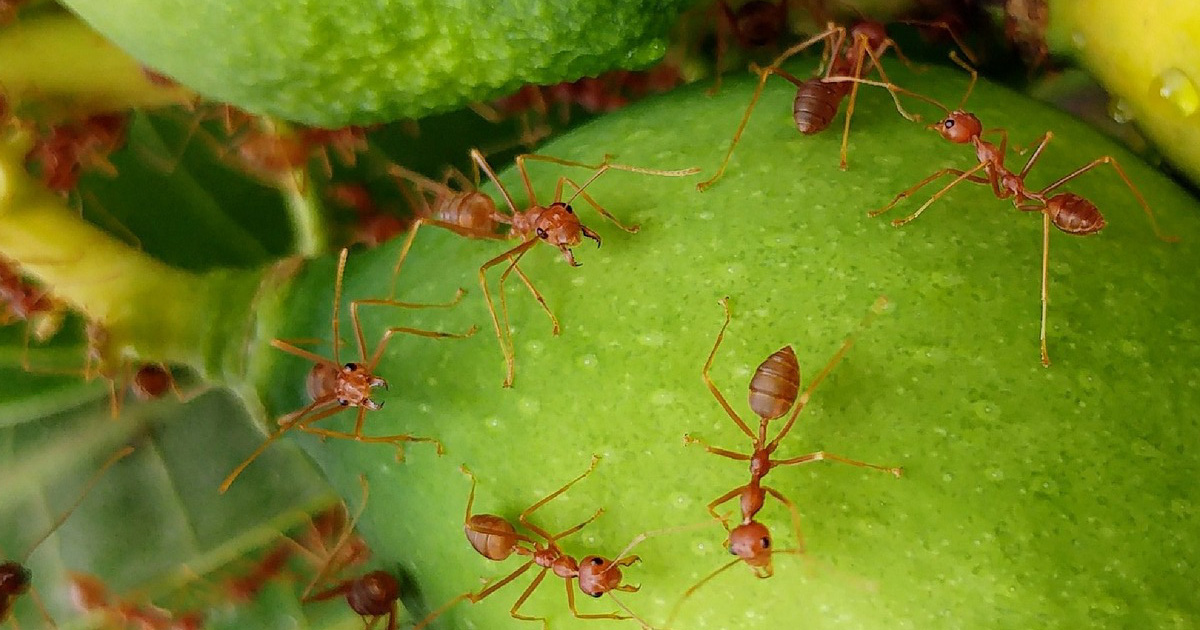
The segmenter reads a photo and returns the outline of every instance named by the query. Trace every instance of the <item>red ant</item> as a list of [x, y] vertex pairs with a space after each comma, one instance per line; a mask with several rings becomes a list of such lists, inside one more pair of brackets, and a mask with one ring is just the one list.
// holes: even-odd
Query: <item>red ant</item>
[[751, 50], [777, 46], [789, 27], [789, 6], [792, 0], [781, 0], [777, 3], [766, 0], [750, 0], [733, 9], [726, 0], [719, 0], [712, 5], [711, 10], [715, 16], [716, 25], [715, 84], [707, 93], [713, 95], [720, 91], [721, 81], [724, 70], [722, 62], [728, 48], [728, 41], [731, 35], [742, 50]]
[[65, 196], [75, 189], [84, 170], [96, 169], [110, 176], [116, 176], [116, 168], [108, 159], [109, 154], [121, 148], [125, 143], [128, 118], [126, 114], [100, 114], [91, 116], [83, 120], [52, 126], [47, 133], [38, 138], [25, 157], [27, 166], [36, 167], [43, 184], [54, 192]]
[[395, 215], [385, 211], [375, 202], [367, 188], [359, 183], [340, 183], [331, 185], [325, 189], [325, 196], [337, 205], [350, 209], [357, 215], [350, 240], [352, 244], [360, 243], [369, 248], [374, 248], [390, 240], [408, 228], [408, 222]]
[[[845, 118], [839, 164], [842, 171], [847, 168], [848, 136], [857, 96], [857, 82], [836, 82], [837, 77], [862, 77], [874, 68], [885, 82], [891, 84], [882, 67], [881, 57], [891, 47], [902, 61], [909, 63], [882, 23], [862, 18], [848, 29], [830, 23], [825, 31], [789, 48], [777, 57], [764, 69], [752, 63], [751, 70], [759, 75], [759, 82], [716, 174], [711, 178], [697, 185], [698, 190], [705, 191], [722, 177], [769, 77], [777, 74], [798, 88], [793, 103], [793, 118], [798, 131], [806, 135], [814, 135], [829, 128], [842, 101], [849, 97]], [[782, 63], [815, 44], [824, 42], [831, 57], [823, 76], [802, 80], [782, 69]], [[898, 112], [910, 121], [917, 119], [905, 111], [894, 91], [892, 97]], [[944, 28], [954, 35], [949, 24], [931, 21], [930, 26]]]
[[50, 627], [54, 627], [54, 623], [32, 588], [32, 572], [24, 566], [33, 552], [55, 532], [70, 516], [100, 479], [104, 473], [119, 461], [134, 451], [133, 447], [125, 447], [113, 454], [87, 481], [82, 492], [68, 508], [54, 520], [50, 527], [35, 541], [21, 558], [15, 561], [7, 560], [0, 564], [0, 623], [9, 618], [19, 597], [30, 593]]
[[[528, 621], [541, 621], [544, 629], [549, 628], [546, 618], [523, 615], [518, 612], [520, 608], [542, 582], [548, 571], [565, 581], [568, 606], [574, 617], [581, 619], [635, 619], [645, 627], [652, 627], [614, 597], [613, 591], [636, 592], [639, 587], [622, 583], [621, 569], [639, 561], [638, 557], [625, 555], [632, 547], [646, 538], [646, 534], [637, 537], [613, 560], [593, 555], [577, 560], [558, 548], [558, 541], [581, 530], [601, 515], [605, 510], [599, 509], [583, 522], [553, 535], [531, 522], [529, 518], [535, 511], [565, 492], [576, 483], [591, 474], [600, 459], [594, 455], [589, 468], [583, 473], [521, 512], [518, 519], [527, 528], [535, 533], [542, 541], [520, 534], [508, 520], [494, 514], [471, 514], [475, 494], [476, 478], [465, 466], [460, 469], [472, 479], [464, 523], [464, 531], [473, 548], [488, 560], [501, 561], [514, 554], [530, 558], [506, 576], [493, 581], [478, 592], [469, 592], [456, 596], [415, 625], [413, 630], [420, 630], [462, 600], [477, 603], [508, 584], [536, 565], [541, 569], [509, 610], [513, 618]], [[577, 611], [571, 582], [578, 579], [579, 590], [596, 599], [607, 593], [629, 616], [623, 616], [616, 613], [598, 614], [584, 614]]]
[[309, 594], [313, 587], [328, 574], [346, 569], [342, 559], [346, 557], [341, 551], [354, 536], [354, 527], [365, 508], [368, 497], [368, 486], [365, 476], [359, 476], [362, 489], [362, 500], [358, 510], [351, 520], [323, 566], [302, 594], [301, 601], [305, 603], [328, 600], [337, 597], [344, 596], [350, 608], [365, 619], [368, 630], [376, 625], [380, 619], [387, 617], [386, 630], [395, 630], [397, 626], [398, 602], [400, 595], [400, 585], [398, 580], [388, 572], [379, 570], [369, 572], [359, 577], [343, 580], [331, 587], [313, 594]]
[[[600, 236], [581, 223], [570, 204], [575, 197], [582, 197], [602, 216], [626, 232], [636, 233], [639, 228], [625, 226], [599, 204], [586, 192], [586, 188], [608, 170], [619, 170], [650, 175], [677, 177], [695, 174], [699, 169], [667, 171], [613, 164], [607, 155], [601, 164], [593, 165], [534, 154], [518, 155], [515, 161], [529, 200], [529, 207], [519, 211], [512, 197], [480, 152], [472, 148], [471, 155], [474, 162], [497, 186], [509, 209], [508, 215], [495, 211], [493, 204], [480, 203], [470, 214], [489, 212], [488, 221], [510, 225], [508, 237], [523, 239], [520, 244], [489, 260], [480, 266], [479, 277], [495, 333], [500, 343], [506, 364], [505, 387], [511, 387], [515, 369], [514, 349], [509, 326], [504, 285], [510, 273], [515, 271], [551, 320], [553, 335], [560, 334], [559, 322], [544, 299], [518, 265], [521, 258], [537, 243], [544, 242], [558, 249], [568, 264], [573, 267], [578, 266], [571, 249], [585, 237], [601, 244]], [[553, 202], [546, 206], [539, 205], [525, 166], [525, 160], [536, 160], [567, 166], [575, 166], [594, 169], [593, 175], [581, 185], [566, 176], [558, 178]], [[503, 329], [487, 284], [486, 273], [489, 268], [508, 262], [500, 277], [499, 290], [504, 323]], [[569, 185], [577, 191], [571, 199], [563, 201], [563, 185]]]
[[28, 0], [0, 0], [0, 26], [5, 25], [15, 20], [21, 8]]
[[[867, 214], [872, 217], [879, 216], [919, 189], [945, 175], [954, 175], [955, 179], [938, 191], [909, 216], [891, 221], [893, 226], [902, 226], [915, 219], [952, 188], [963, 181], [989, 185], [998, 199], [1010, 199], [1017, 210], [1024, 212], [1037, 212], [1043, 215], [1043, 246], [1041, 276], [1041, 298], [1040, 353], [1042, 366], [1050, 366], [1046, 337], [1046, 322], [1048, 299], [1048, 250], [1051, 225], [1067, 234], [1084, 236], [1096, 233], [1106, 226], [1105, 219], [1094, 203], [1079, 195], [1069, 192], [1051, 193], [1089, 170], [1104, 164], [1110, 164], [1135, 197], [1147, 216], [1156, 235], [1163, 241], [1174, 242], [1179, 239], [1162, 234], [1151, 208], [1114, 157], [1106, 155], [1098, 158], [1038, 190], [1031, 190], [1026, 187], [1025, 178], [1053, 137], [1051, 130], [1044, 133], [1020, 173], [1011, 172], [1004, 163], [1007, 152], [1008, 133], [1002, 128], [984, 129], [978, 117], [962, 109], [978, 78], [976, 72], [952, 53], [952, 59], [971, 74], [971, 81], [958, 107], [953, 112], [937, 101], [890, 84], [853, 78], [844, 80], [884, 87], [894, 92], [901, 92], [935, 105], [947, 113], [945, 118], [926, 127], [937, 131], [945, 140], [958, 144], [972, 144], [979, 164], [967, 170], [945, 168], [937, 171], [894, 197], [888, 205]], [[1000, 135], [1000, 146], [982, 139], [988, 133]]]
[[[306, 379], [306, 387], [312, 402], [278, 420], [280, 428], [274, 432], [220, 484], [220, 492], [224, 493], [245, 468], [276, 440], [293, 428], [326, 438], [331, 437], [371, 443], [387, 443], [395, 445], [397, 461], [403, 461], [403, 442], [429, 442], [435, 445], [439, 454], [443, 452], [442, 444], [435, 439], [402, 434], [383, 436], [367, 436], [362, 433], [366, 411], [380, 409], [384, 404], [371, 398], [372, 390], [379, 387], [387, 388], [387, 381], [374, 373], [391, 338], [398, 333], [439, 339], [468, 337], [476, 331], [475, 326], [463, 334], [424, 330], [407, 327], [391, 327], [385, 330], [373, 353], [369, 356], [358, 313], [361, 304], [391, 305], [406, 308], [441, 308], [456, 305], [464, 293], [461, 288], [454, 300], [446, 304], [418, 304], [376, 299], [355, 300], [349, 305], [361, 362], [341, 363], [339, 357], [339, 318], [342, 284], [348, 249], [342, 249], [337, 266], [331, 325], [332, 324], [333, 359], [321, 356], [279, 339], [272, 339], [270, 346], [314, 363]], [[311, 426], [349, 407], [358, 409], [354, 431], [350, 433]]]
[[[697, 438], [685, 435], [685, 444], [700, 444], [710, 453], [750, 464], [750, 481], [717, 498], [707, 505], [708, 512], [723, 524], [728, 532], [727, 547], [736, 558], [708, 575], [686, 591], [674, 610], [703, 585], [739, 562], [745, 562], [759, 579], [773, 576], [772, 556], [778, 553], [802, 554], [805, 548], [798, 507], [779, 491], [761, 482], [774, 467], [798, 465], [821, 461], [831, 461], [888, 472], [898, 478], [902, 475], [902, 468], [880, 466], [821, 451], [784, 459], [772, 458], [781, 441], [786, 437], [814, 391], [840, 362], [856, 341], [854, 336], [848, 337], [822, 370], [797, 398], [801, 381], [797, 358], [791, 346], [785, 346], [771, 355], [756, 369], [749, 386], [749, 406], [761, 420], [757, 433], [735, 412], [710, 378], [710, 370], [731, 318], [727, 297], [720, 300], [726, 318], [702, 371], [703, 378], [710, 392], [741, 431], [752, 440], [752, 453], [744, 453], [713, 447]], [[798, 547], [794, 549], [775, 549], [768, 527], [755, 519], [763, 507], [767, 495], [774, 497], [790, 510]], [[741, 523], [730, 530], [726, 518], [717, 513], [717, 507], [735, 498], [740, 499]], [[791, 414], [774, 438], [767, 442], [767, 429], [771, 421], [783, 417], [791, 408]], [[858, 327], [865, 328], [888, 302], [882, 296]]]
[[21, 276], [17, 263], [0, 256], [0, 325], [6, 325], [15, 321], [26, 321], [30, 327], [27, 331], [27, 340], [30, 333], [39, 341], [45, 341], [57, 332], [62, 322], [66, 310], [65, 306], [56, 300], [44, 289], [36, 286], [27, 281]]
[[77, 610], [83, 613], [102, 612], [108, 620], [109, 626], [126, 627], [134, 627], [144, 630], [201, 630], [204, 625], [204, 616], [202, 612], [194, 611], [178, 615], [152, 604], [141, 603], [129, 600], [114, 600], [105, 584], [97, 577], [83, 573], [69, 572], [68, 579], [72, 600]]

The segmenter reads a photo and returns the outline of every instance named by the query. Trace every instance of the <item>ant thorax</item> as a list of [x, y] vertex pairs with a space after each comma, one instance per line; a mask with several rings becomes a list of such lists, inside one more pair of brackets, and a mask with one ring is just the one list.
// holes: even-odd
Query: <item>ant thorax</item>
[[599, 556], [586, 556], [580, 563], [578, 571], [579, 589], [591, 597], [599, 597], [605, 593], [614, 590], [621, 585], [622, 574], [618, 566]]

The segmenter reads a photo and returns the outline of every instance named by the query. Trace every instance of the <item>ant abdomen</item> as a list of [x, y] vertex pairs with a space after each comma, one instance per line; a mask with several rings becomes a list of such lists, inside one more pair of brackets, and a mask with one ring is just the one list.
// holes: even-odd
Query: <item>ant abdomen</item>
[[1050, 198], [1046, 203], [1047, 211], [1054, 226], [1066, 233], [1076, 235], [1087, 235], [1095, 233], [1104, 228], [1106, 224], [1104, 217], [1094, 203], [1076, 194], [1070, 193], [1060, 193]]
[[433, 214], [434, 219], [460, 227], [469, 232], [487, 235], [495, 233], [498, 223], [495, 218], [498, 212], [494, 202], [488, 195], [478, 192], [472, 191], [457, 194], [439, 204]]
[[399, 583], [393, 576], [384, 571], [373, 571], [363, 576], [355, 582], [346, 594], [347, 603], [353, 611], [361, 616], [380, 616], [389, 614], [400, 593]]
[[797, 358], [791, 346], [785, 346], [771, 355], [756, 369], [749, 386], [749, 405], [756, 415], [765, 420], [771, 420], [783, 416], [793, 405], [798, 394], [800, 377]]
[[517, 544], [518, 538], [514, 527], [506, 520], [498, 516], [489, 514], [477, 514], [471, 516], [464, 528], [467, 538], [477, 552], [490, 560], [501, 561], [513, 554], [518, 548]]
[[838, 83], [824, 82], [819, 77], [806, 81], [798, 87], [794, 101], [793, 110], [794, 121], [797, 128], [802, 134], [809, 135], [817, 134], [829, 127], [837, 113], [841, 101], [849, 91], [850, 83]]

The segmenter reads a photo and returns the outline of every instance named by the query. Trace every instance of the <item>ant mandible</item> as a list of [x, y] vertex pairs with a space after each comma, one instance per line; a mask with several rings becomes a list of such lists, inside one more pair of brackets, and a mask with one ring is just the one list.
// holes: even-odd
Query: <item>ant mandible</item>
[[[821, 451], [784, 459], [776, 459], [772, 457], [783, 439], [787, 436], [814, 391], [840, 362], [855, 343], [855, 335], [848, 337], [821, 371], [799, 395], [800, 371], [795, 353], [791, 346], [785, 346], [768, 357], [756, 370], [749, 384], [749, 405], [760, 420], [757, 433], [737, 414], [711, 379], [710, 370], [731, 318], [727, 297], [719, 301], [724, 310], [725, 319], [702, 371], [706, 386], [738, 428], [752, 441], [752, 453], [744, 453], [713, 447], [697, 438], [685, 435], [685, 444], [699, 444], [715, 455], [749, 463], [750, 479], [748, 483], [733, 489], [707, 504], [709, 513], [723, 524], [728, 532], [727, 547], [736, 558], [711, 573], [686, 591], [675, 610], [700, 587], [724, 571], [742, 561], [761, 579], [773, 576], [772, 555], [778, 553], [802, 554], [805, 548], [798, 507], [775, 488], [761, 482], [774, 467], [797, 465], [821, 461], [831, 461], [888, 472], [899, 479], [903, 468], [876, 465]], [[797, 542], [795, 549], [775, 549], [768, 527], [755, 519], [768, 494], [779, 501], [790, 511]], [[731, 529], [725, 518], [716, 511], [718, 507], [735, 498], [739, 499], [742, 523]], [[887, 304], [886, 298], [880, 297], [858, 328], [866, 328]], [[767, 429], [771, 421], [782, 417], [791, 409], [791, 414], [773, 439], [767, 442]]]
[[[549, 629], [547, 618], [523, 615], [517, 612], [542, 582], [548, 571], [565, 581], [568, 606], [573, 616], [580, 619], [635, 619], [645, 627], [651, 626], [614, 597], [613, 591], [636, 592], [639, 587], [622, 583], [621, 569], [638, 561], [639, 557], [624, 555], [646, 535], [634, 539], [613, 561], [593, 554], [578, 560], [562, 551], [558, 541], [581, 530], [601, 515], [605, 510], [599, 508], [583, 522], [553, 535], [531, 522], [529, 518], [535, 511], [565, 492], [576, 483], [591, 474], [600, 459], [593, 455], [589, 469], [527, 508], [518, 517], [520, 523], [537, 535], [541, 541], [519, 533], [511, 523], [502, 517], [490, 514], [472, 514], [477, 479], [465, 466], [460, 469], [472, 479], [464, 523], [464, 531], [473, 548], [488, 560], [501, 561], [514, 554], [530, 558], [506, 576], [493, 581], [477, 592], [469, 592], [456, 596], [415, 625], [413, 630], [420, 630], [456, 604], [464, 600], [477, 603], [512, 582], [536, 564], [541, 570], [529, 584], [509, 610], [513, 618], [528, 621], [542, 621], [543, 630]], [[624, 616], [617, 613], [585, 614], [577, 611], [571, 582], [578, 579], [579, 590], [595, 599], [607, 594], [629, 615]]]
[[[0, 564], [0, 624], [8, 619], [18, 598], [32, 591], [32, 572], [24, 565], [36, 549], [44, 542], [64, 523], [106, 472], [119, 461], [133, 452], [133, 447], [125, 447], [112, 454], [89, 479], [86, 483], [83, 490], [71, 505], [53, 521], [51, 525], [29, 548], [19, 560], [6, 560]], [[34, 593], [32, 594], [50, 628], [55, 624]]]
[[[1078, 194], [1067, 192], [1052, 193], [1070, 181], [1100, 165], [1109, 164], [1133, 194], [1146, 214], [1157, 237], [1165, 242], [1177, 242], [1177, 237], [1163, 234], [1149, 205], [1114, 157], [1108, 155], [1102, 156], [1037, 190], [1026, 188], [1025, 178], [1053, 137], [1052, 130], [1043, 134], [1023, 168], [1016, 174], [1003, 164], [1007, 154], [1008, 132], [1002, 128], [984, 129], [979, 118], [963, 108], [978, 78], [976, 71], [952, 53], [951, 58], [971, 74], [971, 80], [959, 106], [952, 111], [933, 99], [898, 87], [889, 83], [850, 78], [843, 80], [883, 87], [894, 93], [904, 93], [934, 105], [946, 112], [945, 118], [928, 126], [948, 141], [957, 144], [972, 144], [979, 164], [967, 170], [948, 168], [940, 169], [897, 195], [884, 207], [867, 213], [872, 217], [879, 216], [919, 189], [945, 175], [956, 176], [953, 180], [938, 191], [909, 216], [891, 221], [892, 225], [899, 227], [912, 221], [955, 186], [964, 181], [988, 185], [998, 199], [1010, 199], [1017, 210], [1024, 212], [1037, 212], [1043, 215], [1043, 246], [1041, 272], [1041, 315], [1039, 336], [1041, 363], [1047, 367], [1051, 364], [1047, 348], [1046, 325], [1048, 302], [1048, 250], [1051, 225], [1067, 234], [1084, 236], [1096, 233], [1105, 227], [1106, 221], [1094, 203]], [[1001, 136], [999, 145], [984, 140], [983, 136], [990, 133]]]
[[[342, 284], [349, 249], [342, 249], [337, 266], [331, 323], [333, 354], [332, 359], [321, 356], [280, 339], [272, 339], [270, 346], [285, 352], [314, 362], [306, 380], [306, 386], [311, 402], [300, 409], [279, 418], [280, 428], [274, 432], [223, 481], [219, 492], [224, 493], [245, 468], [276, 440], [293, 428], [326, 438], [331, 437], [371, 443], [387, 443], [395, 445], [397, 461], [402, 461], [404, 442], [429, 442], [435, 445], [439, 454], [443, 452], [442, 444], [435, 439], [402, 434], [383, 436], [367, 436], [362, 433], [366, 411], [380, 409], [384, 404], [371, 398], [372, 389], [388, 387], [387, 381], [376, 375], [375, 371], [391, 338], [398, 333], [438, 339], [470, 337], [476, 331], [475, 327], [462, 334], [425, 330], [407, 327], [389, 327], [369, 356], [358, 312], [359, 306], [364, 304], [387, 305], [405, 308], [441, 308], [455, 306], [465, 292], [461, 290], [451, 302], [444, 304], [416, 304], [384, 299], [366, 299], [351, 301], [350, 309], [360, 361], [341, 364], [339, 357], [339, 318]], [[353, 433], [311, 426], [350, 407], [358, 409]]]

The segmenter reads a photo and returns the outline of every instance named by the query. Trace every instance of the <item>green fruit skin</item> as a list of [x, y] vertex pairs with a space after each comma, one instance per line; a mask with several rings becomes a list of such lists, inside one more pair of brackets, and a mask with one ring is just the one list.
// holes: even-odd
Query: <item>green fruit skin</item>
[[667, 31], [688, 1], [623, 0], [619, 2], [564, 2], [553, 0], [520, 0], [487, 6], [463, 0], [352, 0], [340, 2], [226, 2], [215, 0], [69, 0], [64, 4], [139, 60], [207, 96], [251, 111], [324, 127], [374, 123], [420, 117], [511, 92], [524, 83], [548, 84], [621, 67], [645, 67], [663, 55]]
[[[478, 265], [512, 245], [465, 240], [430, 227], [419, 233], [400, 280], [400, 300], [444, 302], [458, 286], [472, 291], [455, 309], [413, 310], [363, 307], [368, 346], [390, 325], [461, 331], [476, 323], [484, 328], [469, 340], [393, 339], [377, 372], [390, 382], [385, 409], [367, 414], [366, 433], [435, 436], [447, 447], [441, 458], [426, 444], [409, 445], [404, 464], [384, 445], [297, 437], [355, 506], [360, 472], [371, 484], [362, 526], [378, 565], [406, 575], [405, 605], [417, 620], [452, 597], [517, 568], [520, 558], [494, 564], [475, 553], [461, 533], [469, 481], [457, 468], [464, 463], [479, 477], [474, 510], [515, 520], [520, 511], [585, 470], [593, 453], [603, 457], [594, 473], [530, 519], [551, 532], [566, 529], [605, 507], [603, 516], [560, 544], [571, 554], [614, 554], [639, 532], [706, 521], [705, 504], [748, 480], [747, 465], [683, 445], [684, 433], [741, 452], [750, 444], [705, 388], [700, 372], [723, 319], [717, 299], [729, 295], [733, 317], [711, 375], [739, 415], [752, 418], [744, 398], [753, 368], [781, 346], [793, 345], [806, 383], [817, 374], [881, 293], [892, 302], [817, 390], [776, 456], [794, 457], [817, 449], [905, 470], [903, 478], [829, 462], [773, 470], [766, 482], [798, 506], [808, 554], [776, 557], [774, 578], [757, 580], [741, 565], [719, 575], [682, 606], [674, 628], [1030, 628], [1195, 627], [1200, 621], [1197, 520], [1200, 428], [1200, 291], [1189, 272], [1200, 262], [1198, 204], [1169, 180], [1078, 122], [1001, 88], [981, 82], [968, 104], [988, 127], [1007, 127], [1013, 144], [1027, 147], [1047, 129], [1056, 134], [1028, 179], [1041, 186], [1102, 154], [1116, 155], [1179, 244], [1157, 240], [1129, 190], [1106, 166], [1066, 187], [1098, 203], [1110, 226], [1087, 238], [1050, 234], [1049, 369], [1040, 365], [1038, 351], [1041, 221], [995, 198], [986, 186], [961, 184], [903, 229], [865, 214], [938, 167], [970, 168], [974, 153], [898, 116], [885, 93], [864, 87], [853, 122], [848, 171], [838, 170], [839, 129], [804, 138], [791, 126], [791, 87], [771, 81], [724, 179], [703, 195], [694, 190], [698, 177], [668, 179], [612, 171], [588, 189], [613, 215], [643, 226], [635, 236], [618, 231], [579, 199], [572, 203], [584, 221], [604, 237], [603, 249], [580, 245], [574, 270], [546, 246], [533, 249], [521, 264], [563, 324], [559, 338], [519, 281], [508, 282], [517, 363], [515, 386], [502, 390], [503, 363], [477, 286]], [[690, 88], [604, 118], [544, 148], [549, 156], [594, 161], [609, 152], [625, 164], [670, 169], [700, 165], [712, 173], [749, 99], [752, 82], [732, 77], [716, 98]], [[729, 560], [720, 526], [708, 525], [652, 538], [634, 550], [643, 560], [624, 573], [642, 592], [621, 594], [621, 601], [660, 628], [685, 590]], [[327, 259], [300, 274], [290, 322], [278, 336], [327, 339], [333, 265]], [[458, 603], [433, 627], [536, 628], [509, 615], [530, 574], [477, 604]], [[261, 346], [272, 358], [258, 377], [268, 408], [280, 414], [302, 406], [307, 362]], [[345, 283], [346, 300], [385, 295], [398, 242], [372, 252], [351, 254]], [[521, 612], [548, 618], [552, 629], [637, 626], [571, 619], [560, 580], [550, 576]], [[899, 85], [956, 104], [967, 84], [961, 71], [934, 68], [915, 74], [895, 64], [888, 69]], [[778, 550], [797, 547], [786, 508], [770, 496], [758, 518], [771, 528]], [[584, 181], [586, 170], [535, 164], [529, 170], [542, 202], [560, 174]], [[617, 605], [576, 595], [581, 613], [608, 613]], [[889, 213], [898, 218], [935, 192], [930, 186]], [[511, 170], [502, 178], [522, 203], [519, 179]], [[328, 420], [330, 427], [351, 428], [352, 412]], [[913, 102], [928, 122], [938, 110]], [[339, 360], [359, 360], [349, 344]]]
[[1113, 94], [1123, 115], [1132, 119], [1150, 138], [1161, 152], [1195, 184], [1200, 182], [1200, 4], [1170, 0], [1150, 0], [1143, 2], [1128, 2], [1124, 0], [1099, 0], [1085, 3], [1051, 0], [1047, 41], [1052, 53], [1075, 58]]

